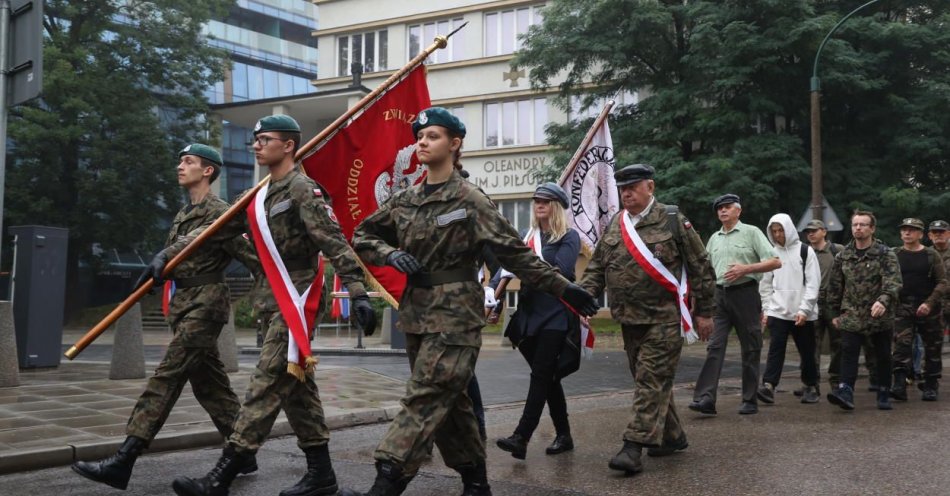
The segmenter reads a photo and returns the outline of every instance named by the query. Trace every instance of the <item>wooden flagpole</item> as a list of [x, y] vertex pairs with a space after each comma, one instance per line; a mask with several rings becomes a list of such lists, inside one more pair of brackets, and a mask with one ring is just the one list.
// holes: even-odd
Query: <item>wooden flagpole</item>
[[[344, 125], [355, 115], [373, 102], [383, 93], [426, 59], [435, 50], [445, 48], [450, 37], [467, 25], [467, 21], [448, 34], [437, 36], [433, 43], [393, 74], [381, 84], [335, 120], [316, 136], [301, 146], [295, 155], [295, 159], [298, 163], [318, 145]], [[224, 225], [246, 209], [256, 194], [270, 179], [269, 174], [246, 193], [213, 223], [165, 265], [163, 276], [167, 276], [172, 270]], [[131, 294], [111, 312], [83, 336], [63, 355], [71, 361], [120, 317], [151, 290], [155, 280], [149, 279]], [[367, 276], [372, 278], [360, 260], [356, 257]]]

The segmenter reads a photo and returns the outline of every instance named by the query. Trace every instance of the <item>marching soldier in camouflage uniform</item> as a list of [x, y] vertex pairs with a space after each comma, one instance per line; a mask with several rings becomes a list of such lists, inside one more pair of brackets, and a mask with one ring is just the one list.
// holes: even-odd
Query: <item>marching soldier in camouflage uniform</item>
[[642, 470], [641, 451], [647, 446], [649, 456], [665, 456], [686, 448], [688, 443], [674, 404], [672, 386], [684, 339], [681, 333], [681, 312], [676, 295], [651, 276], [634, 256], [631, 238], [624, 230], [622, 216], [626, 216], [650, 253], [641, 253], [644, 257], [653, 258], [678, 279], [685, 264], [690, 291], [694, 298], [692, 312], [699, 335], [704, 339], [711, 333], [715, 276], [702, 241], [687, 219], [674, 208], [656, 201], [654, 197], [654, 171], [651, 166], [638, 164], [625, 167], [615, 173], [624, 210], [612, 220], [598, 243], [580, 285], [596, 297], [606, 289], [613, 319], [621, 323], [624, 345], [635, 384], [632, 417], [623, 436], [624, 446], [609, 462], [609, 468], [633, 474]]
[[[74, 471], [92, 480], [122, 489], [126, 488], [136, 459], [162, 427], [187, 382], [191, 383], [195, 397], [208, 413], [219, 432], [226, 438], [230, 435], [240, 404], [231, 387], [217, 348], [217, 338], [230, 313], [230, 298], [223, 271], [234, 256], [256, 271], [258, 263], [247, 240], [239, 235], [207, 244], [173, 270], [170, 275], [175, 291], [170, 303], [167, 321], [174, 333], [164, 358], [147, 384], [128, 421], [126, 441], [115, 455], [98, 462], [76, 462], [72, 467]], [[228, 208], [228, 204], [210, 192], [210, 184], [219, 176], [222, 160], [217, 150], [202, 144], [191, 144], [179, 153], [178, 182], [189, 191], [190, 202], [177, 213], [165, 246], [170, 246], [183, 236], [199, 228], [208, 226]], [[164, 252], [160, 252], [134, 285], [138, 288], [151, 277], [160, 285], [165, 262], [171, 258]], [[240, 467], [241, 474], [257, 470], [255, 459], [248, 457]]]
[[[948, 278], [950, 278], [950, 223], [944, 220], [935, 220], [930, 223], [928, 236], [933, 243], [933, 247], [940, 256], [943, 262], [945, 269], [948, 273]], [[950, 327], [950, 290], [948, 290], [941, 305], [942, 311], [942, 328], [946, 334]]]
[[[491, 495], [485, 464], [485, 449], [466, 389], [472, 376], [481, 343], [480, 330], [484, 326], [483, 289], [475, 277], [486, 244], [503, 265], [532, 286], [560, 296], [586, 316], [597, 311], [596, 301], [580, 287], [569, 282], [539, 258], [520, 240], [517, 233], [482, 191], [461, 177], [457, 160], [466, 127], [444, 108], [434, 107], [420, 112], [412, 127], [417, 137], [417, 155], [428, 167], [426, 181], [395, 193], [389, 200], [361, 223], [354, 234], [353, 245], [364, 262], [377, 265], [388, 264], [407, 274], [407, 285], [400, 302], [398, 327], [406, 333], [408, 355], [412, 372], [400, 410], [375, 453], [377, 476], [367, 495], [382, 496], [400, 495], [414, 476], [434, 439], [446, 465], [461, 473], [465, 495]], [[360, 494], [345, 489], [342, 494]]]
[[880, 389], [877, 393], [877, 405], [879, 409], [888, 410], [892, 408], [889, 400], [891, 347], [895, 308], [899, 305], [899, 295], [902, 285], [901, 273], [895, 253], [874, 238], [876, 219], [871, 212], [858, 210], [850, 217], [853, 240], [835, 259], [828, 291], [829, 308], [833, 325], [841, 331], [841, 383], [826, 396], [830, 402], [846, 410], [854, 410], [853, 392], [857, 374], [859, 347], [866, 336], [870, 336], [877, 358], [878, 385]]
[[900, 229], [903, 246], [895, 250], [900, 268], [903, 286], [900, 292], [900, 304], [896, 312], [894, 350], [893, 354], [894, 380], [891, 397], [901, 401], [907, 401], [906, 380], [912, 373], [912, 349], [915, 338], [919, 333], [924, 349], [924, 381], [918, 384], [924, 401], [937, 401], [938, 380], [941, 376], [943, 334], [940, 322], [941, 301], [947, 291], [945, 268], [940, 256], [934, 249], [921, 244], [924, 230], [924, 221], [914, 218], [903, 219]]
[[[306, 456], [308, 471], [294, 487], [280, 491], [281, 496], [318, 495], [336, 494], [337, 486], [328, 451], [329, 432], [311, 367], [302, 370], [299, 376], [292, 373], [296, 364], [288, 364], [289, 329], [273, 295], [273, 286], [284, 282], [268, 278], [271, 296], [257, 310], [271, 313], [267, 332], [257, 365], [227, 445], [216, 465], [205, 477], [197, 479], [182, 477], [174, 479], [173, 488], [178, 495], [226, 495], [239, 469], [263, 444], [282, 408], [298, 438], [298, 445]], [[254, 150], [258, 164], [269, 167], [270, 183], [263, 203], [267, 224], [277, 251], [297, 291], [303, 291], [314, 281], [321, 251], [329, 259], [352, 296], [354, 313], [364, 332], [372, 333], [376, 318], [363, 285], [363, 273], [347, 244], [337, 223], [329, 217], [328, 209], [315, 182], [295, 168], [294, 157], [300, 143], [300, 128], [296, 121], [284, 114], [260, 118], [255, 128]], [[246, 230], [243, 216], [238, 216], [211, 238]], [[267, 254], [257, 253], [262, 260]]]

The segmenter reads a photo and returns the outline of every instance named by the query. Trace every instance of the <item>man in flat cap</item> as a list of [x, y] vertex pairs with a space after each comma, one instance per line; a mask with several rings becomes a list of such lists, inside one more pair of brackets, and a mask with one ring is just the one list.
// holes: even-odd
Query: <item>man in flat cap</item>
[[[933, 247], [940, 256], [944, 264], [945, 269], [950, 269], [950, 224], [945, 220], [935, 220], [930, 223], [928, 236], [933, 243]], [[945, 335], [950, 329], [950, 290], [942, 303], [942, 326]]]
[[[126, 489], [136, 460], [161, 429], [186, 384], [190, 382], [196, 399], [209, 414], [217, 430], [226, 438], [231, 434], [240, 406], [219, 356], [217, 338], [230, 313], [229, 290], [224, 278], [224, 270], [235, 257], [256, 273], [259, 269], [259, 263], [246, 239], [237, 235], [204, 244], [191, 256], [175, 267], [164, 286], [163, 299], [167, 304], [166, 319], [174, 334], [163, 359], [134, 407], [126, 428], [127, 438], [116, 454], [101, 461], [91, 462], [79, 461], [72, 465], [73, 470], [86, 478], [121, 489]], [[210, 146], [196, 143], [187, 146], [179, 153], [178, 182], [188, 193], [189, 201], [174, 218], [166, 243], [168, 247], [196, 229], [208, 226], [228, 209], [228, 204], [210, 192], [210, 186], [219, 175], [222, 162], [220, 154]], [[165, 264], [171, 258], [163, 251], [157, 254], [135, 284], [137, 288], [151, 278], [158, 287], [162, 284]], [[248, 457], [235, 469], [242, 474], [258, 470], [254, 457]]]
[[761, 317], [762, 313], [758, 285], [762, 273], [781, 268], [781, 263], [774, 248], [759, 228], [742, 223], [739, 219], [742, 210], [739, 196], [731, 193], [716, 198], [713, 207], [723, 227], [712, 235], [706, 245], [716, 276], [714, 329], [707, 347], [707, 357], [696, 383], [693, 401], [688, 408], [707, 415], [715, 415], [718, 384], [724, 360], [730, 330], [734, 327], [740, 342], [742, 361], [742, 401], [739, 414], [757, 414], [757, 394], [762, 343]]
[[331, 216], [322, 194], [316, 183], [296, 168], [294, 158], [301, 141], [300, 127], [294, 119], [285, 115], [272, 115], [260, 119], [254, 129], [253, 148], [258, 165], [268, 167], [270, 182], [255, 194], [246, 217], [238, 216], [219, 230], [212, 238], [250, 230], [256, 251], [261, 260], [270, 296], [256, 300], [266, 305], [262, 310], [272, 315], [257, 366], [252, 376], [232, 433], [215, 467], [203, 478], [177, 477], [172, 486], [178, 495], [226, 495], [239, 469], [264, 443], [279, 413], [283, 410], [298, 439], [298, 445], [306, 457], [307, 471], [297, 484], [280, 492], [280, 496], [319, 495], [335, 494], [338, 489], [328, 450], [329, 431], [313, 374], [317, 359], [311, 355], [309, 337], [318, 316], [306, 308], [323, 308], [323, 256], [330, 260], [349, 292], [358, 324], [369, 335], [375, 328], [375, 316], [363, 284], [363, 273], [338, 224]]
[[650, 165], [635, 164], [625, 167], [615, 173], [623, 208], [610, 222], [596, 248], [580, 284], [595, 297], [607, 291], [612, 317], [621, 324], [623, 340], [635, 386], [631, 417], [623, 436], [623, 447], [609, 462], [609, 468], [632, 474], [642, 470], [641, 450], [646, 447], [650, 456], [670, 455], [687, 447], [687, 439], [674, 405], [672, 386], [684, 339], [707, 338], [712, 329], [713, 291], [715, 276], [700, 237], [687, 219], [673, 206], [663, 204], [655, 200], [654, 170]]
[[893, 362], [894, 381], [890, 396], [901, 401], [907, 401], [906, 380], [913, 377], [912, 348], [917, 335], [921, 337], [924, 349], [923, 382], [918, 384], [924, 401], [937, 401], [938, 380], [941, 376], [943, 332], [940, 323], [941, 304], [948, 289], [944, 264], [936, 250], [921, 243], [924, 232], [924, 222], [916, 218], [904, 218], [900, 226], [900, 234], [903, 245], [894, 250], [897, 257], [903, 283], [899, 296], [900, 302], [896, 310]]

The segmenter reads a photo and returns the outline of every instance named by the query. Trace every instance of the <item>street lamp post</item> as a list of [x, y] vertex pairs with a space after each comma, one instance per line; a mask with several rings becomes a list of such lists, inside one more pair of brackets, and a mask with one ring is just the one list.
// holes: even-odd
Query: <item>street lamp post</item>
[[827, 34], [819, 46], [815, 57], [812, 76], [810, 80], [811, 135], [812, 191], [812, 219], [824, 220], [824, 208], [822, 178], [820, 112], [820, 80], [818, 76], [818, 63], [822, 50], [832, 35], [853, 15], [866, 7], [880, 0], [871, 0], [855, 9], [842, 18]]

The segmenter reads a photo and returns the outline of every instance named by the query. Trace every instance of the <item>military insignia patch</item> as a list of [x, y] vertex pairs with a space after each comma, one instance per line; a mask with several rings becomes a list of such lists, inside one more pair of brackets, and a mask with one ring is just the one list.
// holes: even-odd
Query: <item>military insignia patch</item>
[[692, 227], [692, 226], [691, 222], [687, 219], [684, 218], [684, 220], [683, 225], [685, 229], [691, 229]]
[[192, 146], [192, 145], [188, 144], [182, 151], [182, 153], [186, 153], [189, 152]]
[[427, 124], [428, 120], [428, 118], [425, 112], [420, 112], [417, 119], [420, 124], [423, 125]]
[[288, 199], [277, 203], [273, 205], [268, 216], [273, 217], [288, 210], [291, 205], [291, 201], [292, 200]]
[[322, 191], [318, 188], [314, 188], [313, 191], [314, 196], [321, 197], [322, 197]]
[[467, 218], [467, 213], [465, 209], [458, 209], [451, 212], [441, 215], [437, 216], [436, 220], [438, 226], [445, 226], [455, 221], [461, 220]]
[[258, 120], [254, 127], [253, 131], [256, 132], [260, 131], [262, 125], [260, 120]]

